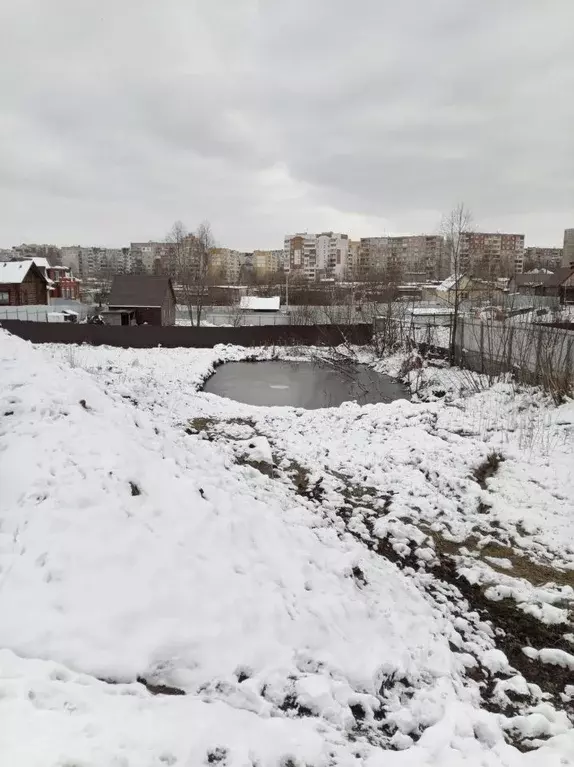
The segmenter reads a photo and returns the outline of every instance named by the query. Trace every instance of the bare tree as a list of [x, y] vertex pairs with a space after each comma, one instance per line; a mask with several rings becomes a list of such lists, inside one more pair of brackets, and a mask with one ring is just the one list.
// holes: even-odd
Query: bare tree
[[453, 289], [454, 300], [449, 353], [451, 366], [455, 364], [455, 351], [456, 337], [461, 299], [461, 281], [464, 271], [464, 265], [462, 261], [462, 247], [463, 235], [471, 230], [472, 222], [472, 214], [462, 201], [454, 207], [452, 211], [443, 218], [441, 225], [441, 233], [445, 240], [446, 253], [450, 266], [450, 276], [454, 280]]
[[190, 233], [181, 221], [174, 224], [166, 240], [171, 246], [169, 258], [168, 271], [176, 281], [179, 292], [187, 308], [191, 322], [199, 327], [210, 283], [209, 264], [210, 253], [215, 244], [210, 225], [208, 221], [202, 222], [195, 233]]
[[209, 260], [210, 254], [215, 245], [215, 241], [212, 232], [210, 223], [207, 221], [203, 221], [198, 228], [194, 236], [196, 245], [197, 258], [196, 267], [196, 323], [198, 328], [201, 323], [201, 316], [205, 303], [208, 292], [209, 280]]

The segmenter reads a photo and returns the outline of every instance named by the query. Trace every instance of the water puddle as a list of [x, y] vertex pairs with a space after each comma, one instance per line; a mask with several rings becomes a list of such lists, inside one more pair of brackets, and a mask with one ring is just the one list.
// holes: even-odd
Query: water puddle
[[205, 384], [204, 391], [251, 405], [270, 406], [291, 406], [312, 409], [338, 406], [345, 401], [356, 401], [360, 404], [386, 402], [409, 398], [407, 388], [388, 376], [378, 373], [364, 365], [349, 364], [332, 366], [322, 363], [276, 361], [227, 363], [218, 368], [216, 372]]

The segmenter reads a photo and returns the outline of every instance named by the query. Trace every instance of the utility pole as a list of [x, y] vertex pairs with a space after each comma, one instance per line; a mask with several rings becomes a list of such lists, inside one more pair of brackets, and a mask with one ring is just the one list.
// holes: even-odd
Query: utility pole
[[286, 274], [286, 310], [289, 311], [289, 271], [287, 271]]

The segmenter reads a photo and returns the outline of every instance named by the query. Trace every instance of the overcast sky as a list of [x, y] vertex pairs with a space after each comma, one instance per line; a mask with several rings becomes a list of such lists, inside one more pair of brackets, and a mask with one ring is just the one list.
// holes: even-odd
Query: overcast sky
[[1, 0], [0, 5], [0, 248], [26, 241], [121, 246], [132, 240], [162, 239], [176, 218], [195, 228], [202, 219], [210, 219], [218, 243], [240, 249], [281, 247], [285, 232], [333, 229], [355, 237], [436, 231], [442, 215], [463, 199], [480, 229], [525, 232], [528, 245], [560, 245], [565, 226], [574, 226], [574, 0], [113, 0]]

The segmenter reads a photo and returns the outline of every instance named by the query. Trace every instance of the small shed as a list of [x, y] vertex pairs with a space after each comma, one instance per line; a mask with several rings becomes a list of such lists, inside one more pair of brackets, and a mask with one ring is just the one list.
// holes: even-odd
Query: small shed
[[280, 296], [267, 297], [267, 298], [255, 296], [242, 296], [240, 300], [240, 309], [245, 311], [264, 312], [277, 312], [280, 308]]
[[114, 277], [108, 303], [108, 312], [102, 315], [112, 320], [111, 324], [130, 324], [130, 321], [117, 321], [117, 316], [112, 319], [112, 314], [120, 312], [133, 312], [137, 324], [147, 324], [159, 326], [175, 324], [175, 316], [176, 300], [171, 279], [166, 276], [134, 275], [118, 275]]
[[99, 313], [105, 325], [128, 326], [137, 324], [135, 310], [121, 309], [108, 309]]
[[49, 282], [38, 266], [31, 260], [0, 263], [0, 306], [48, 305], [49, 301]]

